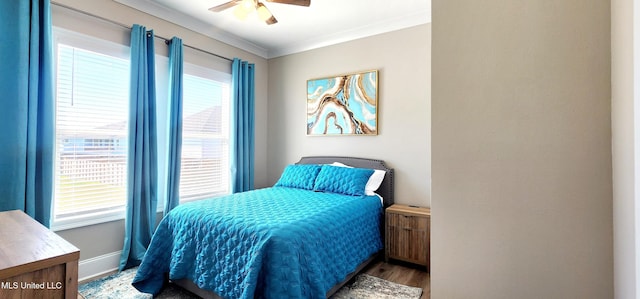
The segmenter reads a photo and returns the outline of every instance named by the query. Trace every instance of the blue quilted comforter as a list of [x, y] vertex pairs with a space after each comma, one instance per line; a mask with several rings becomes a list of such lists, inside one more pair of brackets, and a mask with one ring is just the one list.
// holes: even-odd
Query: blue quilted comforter
[[382, 248], [381, 230], [382, 206], [379, 198], [371, 196], [359, 197], [282, 187], [273, 187], [184, 204], [171, 211], [160, 223], [132, 284], [142, 292], [157, 294], [162, 288], [165, 273], [169, 273], [169, 278], [174, 280], [186, 278], [196, 283], [200, 288], [210, 290], [225, 298], [325, 298], [328, 290], [341, 281], [361, 263]]

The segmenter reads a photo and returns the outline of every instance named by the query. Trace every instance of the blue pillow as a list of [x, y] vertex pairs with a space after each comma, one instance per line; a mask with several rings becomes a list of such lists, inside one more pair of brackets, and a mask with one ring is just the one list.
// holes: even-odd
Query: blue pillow
[[279, 180], [275, 185], [277, 187], [287, 187], [311, 190], [313, 190], [315, 181], [317, 176], [320, 171], [321, 167], [320, 165], [312, 164], [293, 164], [287, 166], [284, 170]]
[[323, 165], [316, 179], [314, 190], [327, 192], [338, 193], [347, 195], [360, 196], [365, 194], [365, 187], [370, 177], [375, 171], [371, 169], [353, 168], [338, 167], [329, 165]]

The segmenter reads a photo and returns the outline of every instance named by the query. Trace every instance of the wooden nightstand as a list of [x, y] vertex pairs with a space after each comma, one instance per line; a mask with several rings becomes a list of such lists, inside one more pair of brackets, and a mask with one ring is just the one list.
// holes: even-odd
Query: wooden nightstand
[[422, 265], [429, 269], [430, 251], [430, 209], [397, 204], [395, 204], [386, 209], [385, 246], [385, 262], [390, 258]]
[[79, 250], [74, 246], [21, 211], [15, 211], [0, 212], [0, 279], [0, 298], [56, 298], [77, 299], [78, 281], [78, 268]]

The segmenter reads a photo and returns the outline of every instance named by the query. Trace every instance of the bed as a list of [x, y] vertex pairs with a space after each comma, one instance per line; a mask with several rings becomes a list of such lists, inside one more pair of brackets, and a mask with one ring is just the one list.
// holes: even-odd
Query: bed
[[[393, 169], [388, 168], [383, 161], [348, 157], [315, 156], [303, 158], [295, 164], [287, 166], [277, 184], [272, 187], [184, 204], [174, 209], [160, 222], [149, 247], [133, 281], [133, 286], [144, 293], [158, 294], [168, 280], [204, 298], [322, 298], [329, 297], [379, 255], [383, 248], [382, 232], [384, 208], [393, 204]], [[381, 171], [383, 179], [375, 195], [371, 194], [368, 180]]]

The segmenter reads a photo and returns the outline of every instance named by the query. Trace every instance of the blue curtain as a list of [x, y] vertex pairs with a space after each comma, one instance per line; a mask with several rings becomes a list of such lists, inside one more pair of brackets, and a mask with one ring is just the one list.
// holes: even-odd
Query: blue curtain
[[2, 67], [0, 77], [0, 147], [0, 211], [19, 209], [23, 211], [41, 223], [49, 227], [51, 216], [53, 170], [54, 120], [53, 73], [53, 64], [50, 2], [46, 0], [32, 0], [30, 1], [0, 1], [0, 60]]
[[169, 43], [169, 99], [170, 103], [169, 112], [169, 136], [168, 141], [169, 145], [168, 154], [168, 168], [167, 195], [164, 210], [165, 215], [172, 209], [179, 204], [179, 192], [181, 164], [182, 138], [182, 118], [183, 110], [182, 106], [183, 96], [183, 46], [181, 38], [173, 37]]
[[154, 51], [154, 36], [153, 31], [147, 31], [145, 27], [138, 25], [134, 25], [131, 34], [131, 59], [130, 102], [128, 168], [127, 209], [125, 223], [125, 239], [120, 264], [120, 270], [139, 265], [151, 240], [155, 226], [157, 203], [157, 183], [158, 177], [157, 164], [155, 76]]
[[235, 58], [232, 63], [232, 75], [231, 90], [232, 94], [230, 147], [231, 147], [230, 163], [231, 169], [231, 189], [232, 193], [241, 192], [253, 189], [254, 185], [254, 117], [255, 111], [254, 64]]

